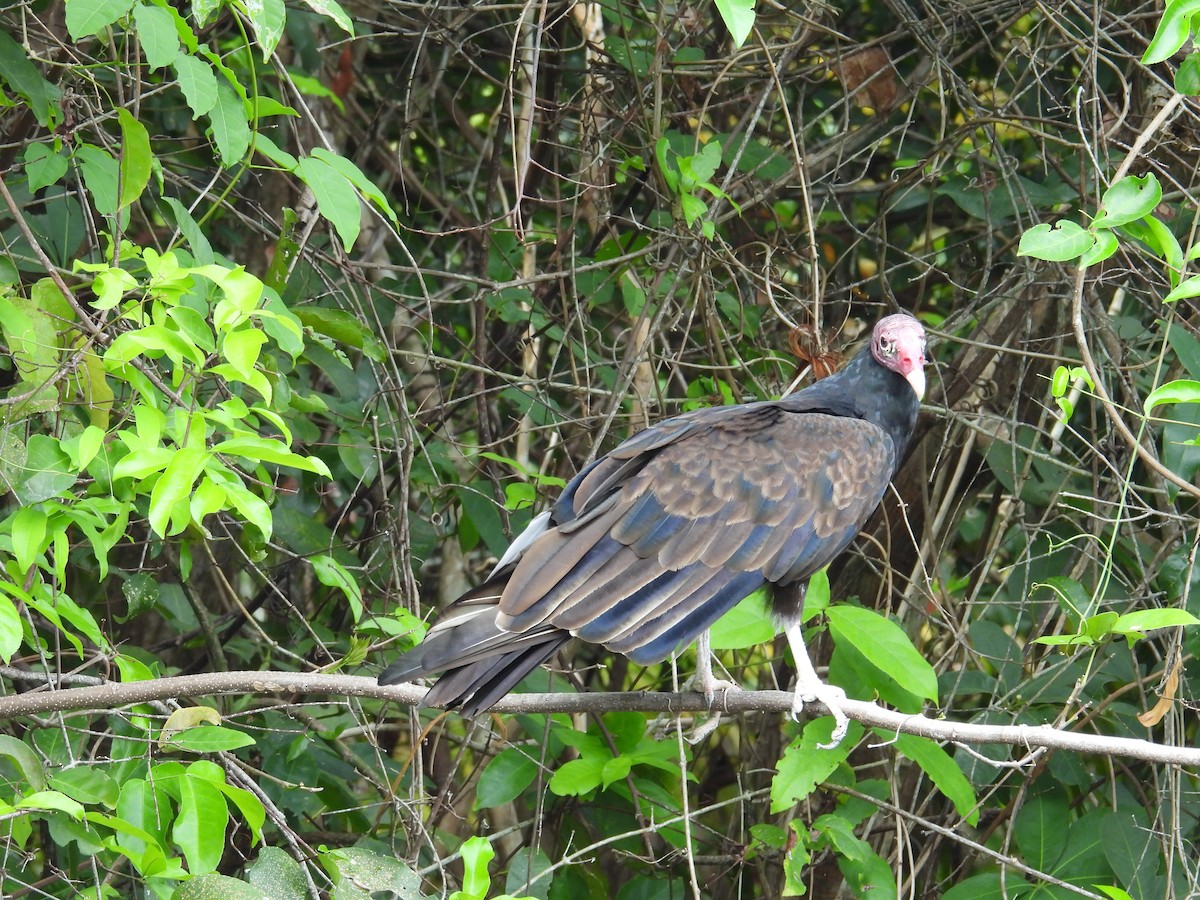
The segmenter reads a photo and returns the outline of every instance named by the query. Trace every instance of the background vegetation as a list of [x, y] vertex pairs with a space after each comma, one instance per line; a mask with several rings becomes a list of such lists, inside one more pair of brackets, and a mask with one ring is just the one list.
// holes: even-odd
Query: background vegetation
[[[1200, 410], [1196, 255], [1200, 57], [1183, 52], [1196, 4], [936, 3], [433, 2], [30, 0], [0, 10], [0, 315], [5, 389], [0, 404], [0, 684], [0, 893], [6, 896], [605, 898], [886, 897], [1184, 897], [1199, 889], [1196, 771], [1118, 756], [943, 744], [856, 725], [838, 751], [815, 751], [830, 720], [794, 723], [779, 711], [732, 714], [693, 744], [684, 739], [706, 717], [542, 712], [466, 720], [371, 699], [262, 692], [12, 715], [30, 692], [230, 670], [372, 675], [419, 636], [423, 618], [477, 580], [535, 509], [588, 460], [648, 422], [695, 406], [771, 397], [829, 367], [875, 317], [900, 308], [921, 316], [933, 338], [929, 395], [894, 494], [829, 576], [832, 608], [810, 622], [812, 653], [853, 696], [954, 721], [1038, 725], [1185, 747], [1197, 743], [1194, 615]], [[690, 674], [691, 660], [647, 668], [580, 646], [528, 690], [670, 690]], [[792, 672], [785, 645], [749, 606], [724, 625], [721, 662], [747, 688], [787, 688]]]

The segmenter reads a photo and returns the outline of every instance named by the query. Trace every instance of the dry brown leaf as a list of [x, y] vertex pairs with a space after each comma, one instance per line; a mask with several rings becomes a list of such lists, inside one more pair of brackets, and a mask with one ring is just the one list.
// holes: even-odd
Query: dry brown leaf
[[1146, 727], [1152, 727], [1161, 721], [1174, 704], [1174, 698], [1178, 685], [1181, 666], [1181, 660], [1177, 657], [1166, 679], [1164, 687], [1159, 700], [1151, 709], [1137, 716], [1140, 723]]
[[854, 102], [860, 107], [869, 107], [877, 111], [889, 110], [895, 104], [899, 93], [895, 71], [888, 53], [883, 48], [876, 46], [856, 51], [841, 58], [836, 64], [836, 71], [847, 93], [853, 93]]

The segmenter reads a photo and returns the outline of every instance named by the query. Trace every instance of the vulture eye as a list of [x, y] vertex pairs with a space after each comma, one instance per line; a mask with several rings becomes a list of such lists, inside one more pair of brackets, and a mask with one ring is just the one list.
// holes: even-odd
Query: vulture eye
[[894, 339], [887, 337], [883, 337], [880, 341], [880, 352], [889, 356], [894, 355], [896, 348], [896, 344]]

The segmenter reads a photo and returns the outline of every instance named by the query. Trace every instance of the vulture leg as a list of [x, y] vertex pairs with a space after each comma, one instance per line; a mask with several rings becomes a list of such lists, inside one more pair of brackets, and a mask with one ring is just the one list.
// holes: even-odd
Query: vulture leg
[[706, 629], [697, 640], [696, 646], [697, 658], [696, 670], [691, 680], [691, 690], [703, 694], [709, 707], [713, 705], [716, 691], [734, 691], [741, 690], [741, 686], [735, 682], [715, 678], [712, 670], [711, 633]]
[[835, 726], [828, 744], [817, 744], [822, 749], [835, 749], [845, 736], [849, 722], [840, 705], [847, 697], [842, 689], [821, 681], [808, 656], [799, 621], [794, 621], [786, 625], [786, 633], [793, 655], [797, 671], [797, 682], [794, 695], [792, 712], [793, 718], [799, 718], [805, 702], [816, 701], [824, 704], [835, 719]]

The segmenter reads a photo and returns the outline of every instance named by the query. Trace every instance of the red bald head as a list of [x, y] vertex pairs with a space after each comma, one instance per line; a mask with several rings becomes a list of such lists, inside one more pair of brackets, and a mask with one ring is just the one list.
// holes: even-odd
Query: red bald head
[[872, 355], [879, 364], [898, 373], [906, 379], [919, 399], [923, 398], [925, 390], [925, 377], [924, 373], [926, 340], [924, 329], [917, 319], [907, 314], [894, 314], [881, 319], [874, 327], [871, 344]]

